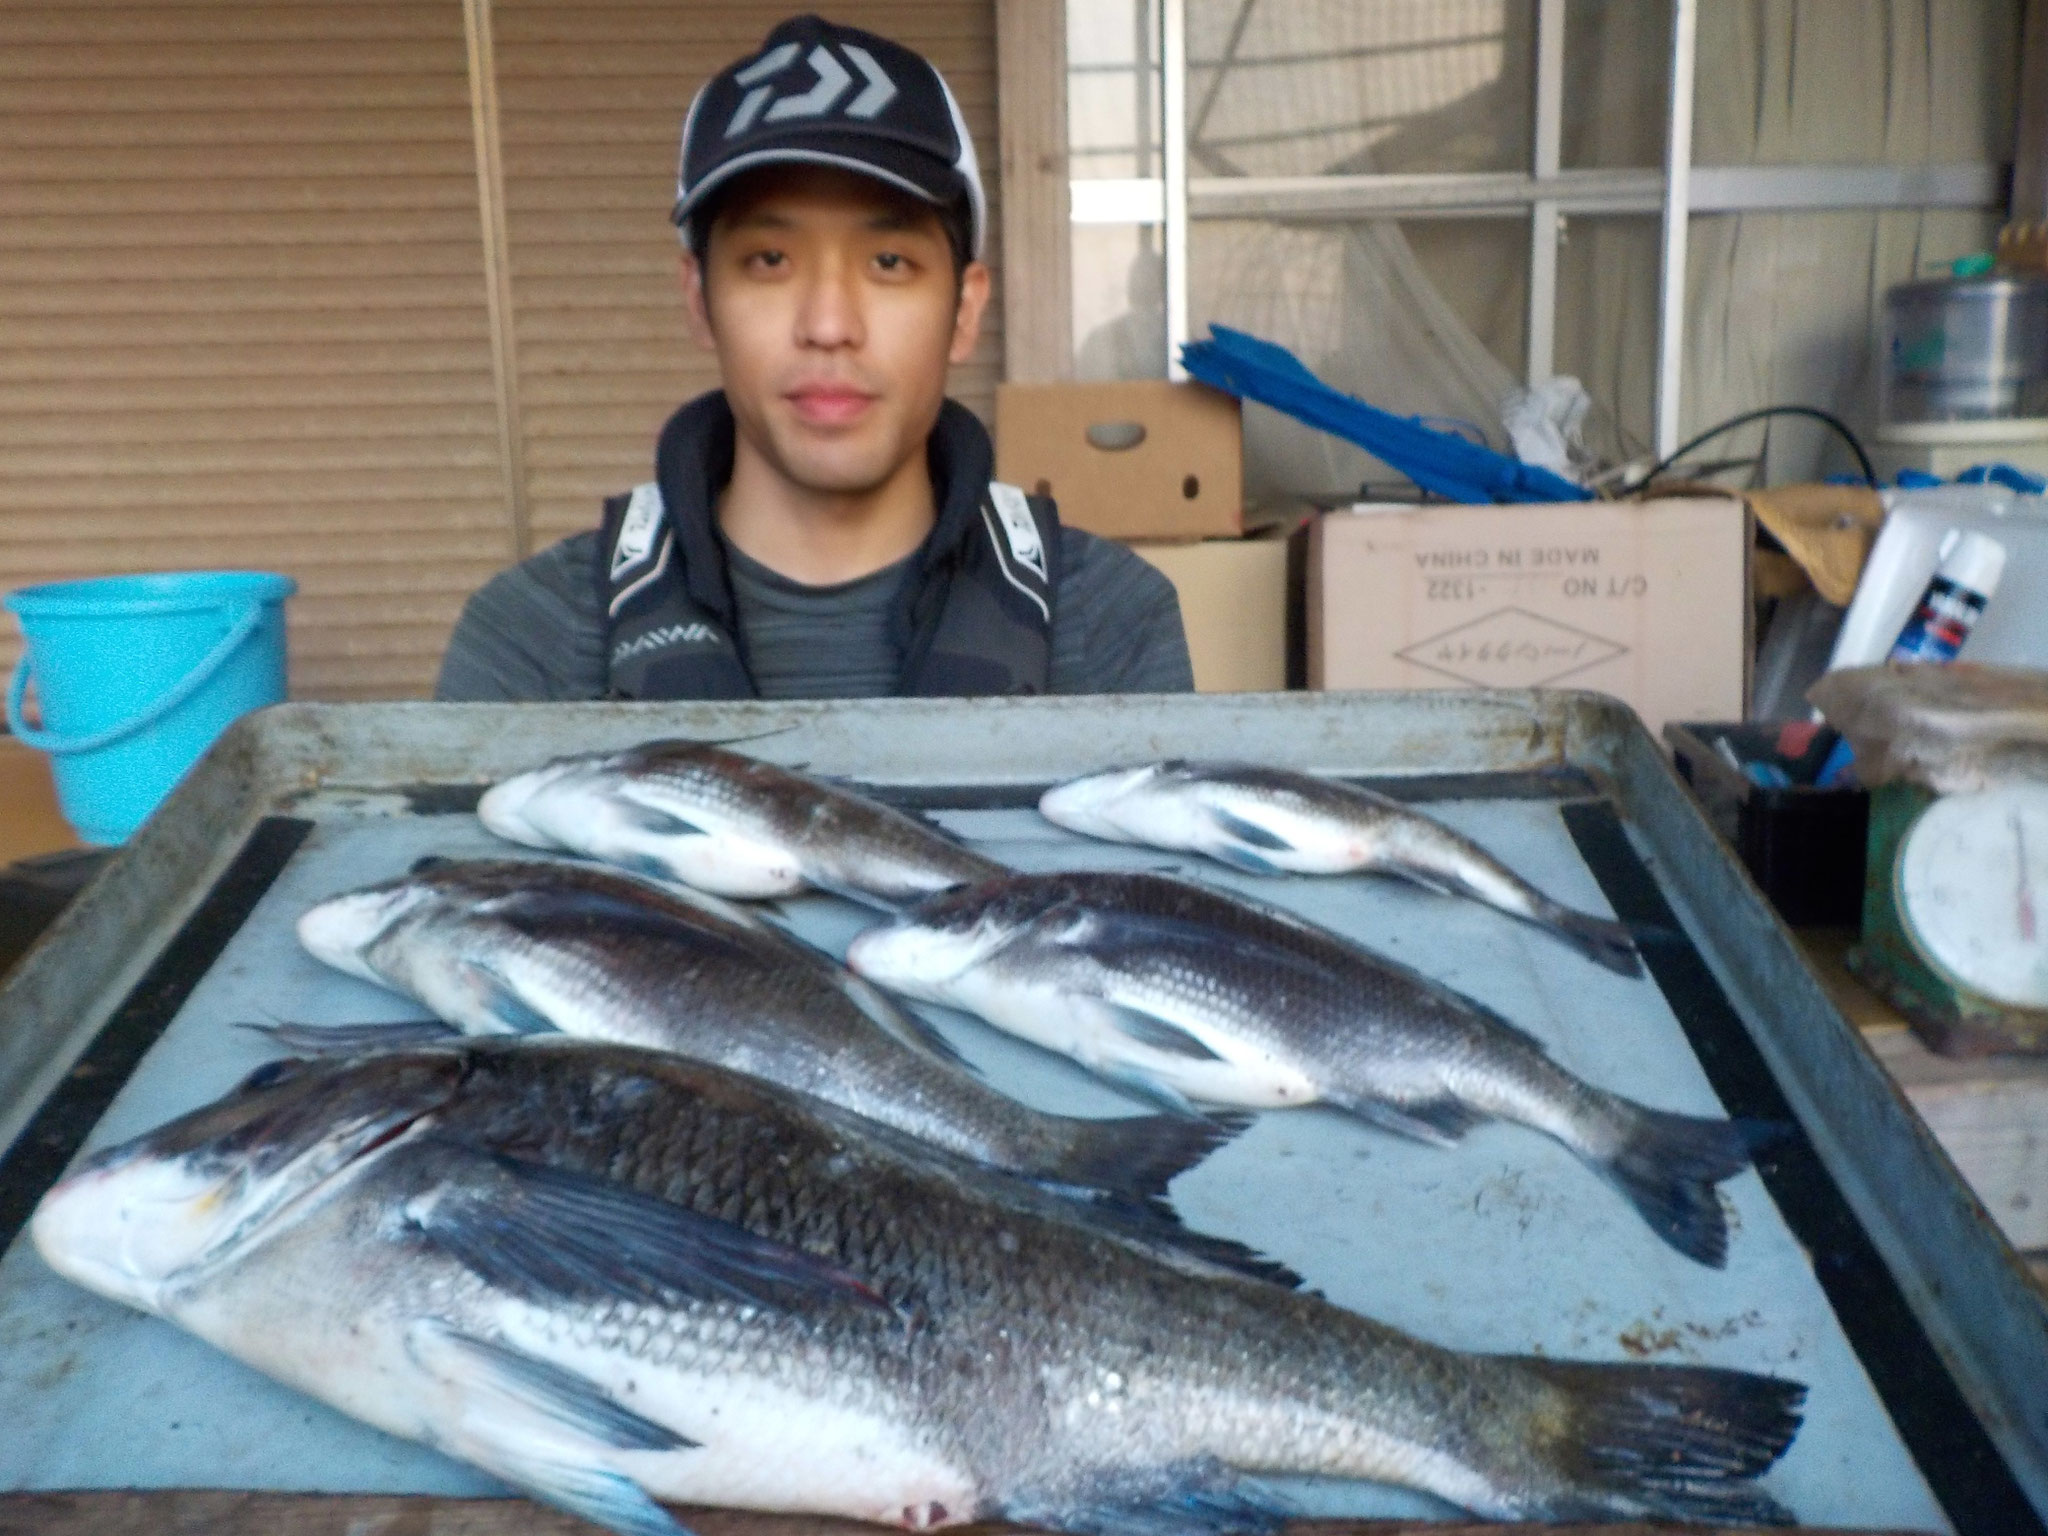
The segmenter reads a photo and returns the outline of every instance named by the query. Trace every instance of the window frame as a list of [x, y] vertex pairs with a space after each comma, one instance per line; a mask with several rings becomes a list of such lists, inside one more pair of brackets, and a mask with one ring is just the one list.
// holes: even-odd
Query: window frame
[[[1166, 286], [1168, 377], [1183, 378], [1178, 348], [1190, 338], [1187, 304], [1188, 230], [1196, 219], [1277, 217], [1345, 221], [1361, 218], [1526, 217], [1531, 225], [1526, 381], [1536, 385], [1552, 375], [1554, 361], [1559, 239], [1573, 214], [1657, 214], [1661, 221], [1654, 448], [1661, 457], [1679, 446], [1688, 233], [1693, 214], [1884, 209], [1996, 210], [2005, 207], [2012, 168], [2004, 164], [1698, 166], [1691, 156], [1699, 0], [1674, 0], [1663, 167], [1567, 170], [1560, 166], [1566, 0], [1532, 0], [1537, 12], [1532, 165], [1527, 172], [1216, 178], [1189, 175], [1186, 137], [1186, 0], [1158, 0], [1164, 175], [1152, 178], [1069, 180], [1058, 229], [1012, 220], [1008, 268], [1013, 292], [1055, 283], [1071, 294], [1068, 231], [1075, 222], [1160, 225]], [[1004, 167], [1065, 165], [1065, 0], [997, 0], [1000, 41], [1010, 41], [1003, 14], [1027, 10], [1058, 41], [1058, 70], [1047, 74], [1043, 44], [1031, 70], [1018, 69], [1015, 84], [1059, 92], [1059, 140], [1021, 143]], [[1044, 304], [1009, 310], [1011, 338], [1038, 335], [1037, 357], [1018, 356], [1013, 378], [1071, 377], [1071, 336], [1062, 330], [1053, 346]], [[1012, 69], [1007, 47], [1000, 62], [1006, 147], [1010, 141]], [[1033, 333], [1018, 329], [1024, 309], [1037, 319]], [[1053, 115], [1037, 110], [1029, 119], [1042, 127]]]

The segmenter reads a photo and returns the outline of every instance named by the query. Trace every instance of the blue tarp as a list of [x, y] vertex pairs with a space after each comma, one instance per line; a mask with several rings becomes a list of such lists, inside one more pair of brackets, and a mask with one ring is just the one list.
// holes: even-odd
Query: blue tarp
[[1432, 494], [1465, 503], [1591, 500], [1591, 493], [1554, 473], [1407, 418], [1399, 417], [1323, 383], [1294, 355], [1278, 345], [1223, 326], [1212, 326], [1210, 339], [1184, 344], [1181, 356], [1189, 374], [1200, 382], [1270, 407], [1363, 448]]

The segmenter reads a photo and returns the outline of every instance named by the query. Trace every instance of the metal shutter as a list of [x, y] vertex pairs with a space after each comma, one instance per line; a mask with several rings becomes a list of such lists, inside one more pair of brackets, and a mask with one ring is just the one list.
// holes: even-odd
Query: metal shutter
[[[462, 9], [450, 0], [363, 4], [218, 0], [148, 7], [69, 3], [0, 6], [0, 586], [104, 572], [221, 565], [284, 569], [303, 584], [291, 611], [294, 692], [328, 698], [424, 693], [460, 600], [510, 554], [485, 295]], [[11, 666], [18, 641], [6, 624], [0, 658]]]

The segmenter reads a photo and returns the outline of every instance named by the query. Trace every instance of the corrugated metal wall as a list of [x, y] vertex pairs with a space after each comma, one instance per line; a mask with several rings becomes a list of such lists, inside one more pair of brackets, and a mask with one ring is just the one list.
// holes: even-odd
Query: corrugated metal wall
[[[287, 570], [303, 584], [292, 608], [293, 689], [305, 698], [423, 695], [462, 599], [515, 553], [507, 474], [523, 476], [535, 545], [594, 523], [598, 497], [646, 476], [655, 428], [678, 401], [715, 381], [682, 332], [669, 208], [680, 114], [703, 74], [749, 49], [790, 8], [786, 0], [645, 5], [498, 0], [494, 21], [521, 438], [507, 445], [500, 431], [461, 0], [203, 0], [158, 4], [0, 5], [0, 588], [97, 572], [235, 565]], [[986, 169], [996, 164], [993, 0], [898, 0], [839, 6], [834, 18], [883, 31], [927, 52], [952, 79]], [[986, 414], [1000, 361], [993, 329], [976, 361], [955, 374], [955, 394]], [[0, 664], [13, 665], [17, 638], [5, 625]]]

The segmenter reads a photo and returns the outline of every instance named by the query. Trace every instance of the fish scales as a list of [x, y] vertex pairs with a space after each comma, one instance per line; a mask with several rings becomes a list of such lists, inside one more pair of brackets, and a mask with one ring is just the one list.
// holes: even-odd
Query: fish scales
[[859, 935], [847, 952], [851, 967], [900, 993], [971, 1009], [1005, 1030], [1067, 1053], [1105, 1075], [1169, 1100], [1261, 1109], [1326, 1101], [1400, 1134], [1446, 1146], [1484, 1119], [1506, 1119], [1550, 1135], [1622, 1191], [1665, 1242], [1715, 1268], [1726, 1261], [1727, 1220], [1714, 1186], [1748, 1166], [1754, 1127], [1652, 1110], [1587, 1084], [1551, 1058], [1540, 1042], [1496, 1014], [1420, 973], [1296, 917], [1194, 884], [1145, 873], [1070, 872], [1011, 876], [929, 899], [896, 922]]
[[[823, 956], [733, 908], [679, 895], [604, 869], [539, 860], [445, 861], [319, 904], [300, 920], [301, 940], [322, 959], [408, 993], [465, 1031], [494, 1034], [532, 1023], [574, 1035], [672, 1051], [808, 1092], [992, 1166], [1141, 1203], [1160, 1200], [1171, 1179], [1229, 1138], [1234, 1126], [1159, 1115], [1098, 1120], [1052, 1115], [1010, 1098], [970, 1072], [936, 1034]], [[286, 1037], [295, 1046], [319, 1048], [319, 1029], [303, 1026]], [[354, 1044], [375, 1033], [358, 1028], [341, 1037]]]
[[[457, 1065], [445, 1096], [232, 1253], [150, 1293], [151, 1305], [233, 1353], [384, 1427], [441, 1443], [533, 1491], [639, 1531], [664, 1528], [581, 1494], [601, 1474], [666, 1499], [838, 1514], [921, 1528], [1001, 1517], [1101, 1533], [1270, 1528], [1271, 1512], [1235, 1498], [1239, 1472], [1374, 1478], [1426, 1489], [1486, 1515], [1567, 1518], [1695, 1513], [1773, 1521], [1785, 1513], [1752, 1484], [1795, 1432], [1798, 1387], [1729, 1371], [1464, 1355], [1423, 1342], [1319, 1300], [1158, 1255], [1069, 1219], [1055, 1203], [820, 1104], [702, 1066], [618, 1047], [510, 1041], [437, 1054]], [[571, 1300], [514, 1295], [418, 1238], [479, 1151], [605, 1182], [722, 1222], [853, 1277], [887, 1303], [869, 1306], [840, 1285], [789, 1302]], [[500, 1435], [470, 1397], [410, 1378], [447, 1353], [449, 1341], [538, 1363], [521, 1380], [562, 1373], [646, 1417], [631, 1448], [575, 1449], [599, 1467], [565, 1470], [561, 1424], [537, 1439]], [[204, 1152], [208, 1116], [234, 1118], [233, 1100], [95, 1161], [58, 1188], [35, 1218], [38, 1246], [67, 1273], [88, 1277], [89, 1200], [149, 1156]], [[428, 1058], [387, 1056], [298, 1068], [242, 1097], [362, 1097]]]

